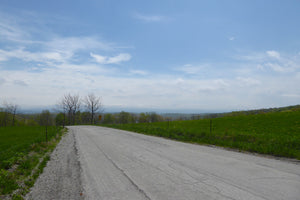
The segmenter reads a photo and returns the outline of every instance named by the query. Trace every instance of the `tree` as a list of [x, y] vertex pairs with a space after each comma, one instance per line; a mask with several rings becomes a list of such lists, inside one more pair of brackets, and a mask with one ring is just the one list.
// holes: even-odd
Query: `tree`
[[41, 126], [45, 126], [45, 132], [46, 138], [46, 142], [48, 141], [47, 128], [49, 126], [52, 124], [51, 114], [50, 114], [49, 110], [43, 110], [41, 114], [40, 113], [39, 123]]
[[18, 105], [11, 103], [5, 102], [3, 103], [4, 107], [3, 122], [4, 126], [7, 126], [8, 124], [9, 119], [8, 119], [10, 115], [12, 117], [11, 124], [13, 126], [15, 125], [17, 109], [18, 109]]
[[5, 126], [6, 124], [6, 120], [7, 116], [6, 118], [6, 113], [4, 109], [5, 108], [0, 108], [0, 126]]
[[156, 122], [163, 121], [163, 117], [159, 115], [154, 112], [150, 113], [149, 117], [150, 115], [150, 122]]
[[64, 126], [65, 122], [65, 114], [61, 112], [57, 114], [55, 118], [55, 124], [58, 126]]
[[91, 124], [94, 124], [95, 122], [95, 116], [96, 112], [103, 112], [103, 106], [101, 100], [101, 98], [96, 96], [92, 93], [89, 93], [84, 100], [85, 106], [89, 113], [90, 111], [91, 115], [91, 119], [90, 119]]
[[67, 103], [65, 97], [66, 96], [62, 97], [60, 101], [57, 104], [57, 109], [61, 114], [62, 112], [62, 117], [61, 115], [59, 116], [60, 115], [56, 116], [62, 119], [60, 120], [59, 120], [56, 122], [60, 121], [61, 124], [58, 124], [63, 126], [63, 128], [64, 128], [66, 124], [66, 114], [68, 111]]
[[76, 95], [70, 95], [70, 99], [73, 110], [72, 108], [72, 119], [73, 119], [72, 121], [73, 125], [76, 124], [76, 112], [79, 111], [81, 103], [79, 95], [78, 94]]
[[82, 116], [80, 110], [78, 110], [75, 114], [75, 124], [77, 125], [78, 124], [82, 124]]
[[15, 124], [15, 120], [16, 114], [18, 107], [16, 104], [11, 104], [10, 109], [12, 116], [12, 126], [16, 125]]
[[136, 117], [132, 114], [131, 113], [122, 111], [122, 113], [121, 111], [118, 115], [118, 123], [123, 124], [131, 123], [135, 123], [136, 121]]
[[89, 112], [82, 112], [81, 115], [81, 120], [83, 124], [89, 124], [90, 122], [91, 117], [91, 113]]
[[150, 119], [149, 115], [144, 113], [140, 113], [139, 116], [139, 120], [138, 118], [139, 123], [144, 123], [149, 122], [149, 117]]
[[103, 123], [106, 124], [111, 124], [115, 123], [115, 118], [113, 114], [108, 113], [104, 115]]
[[[72, 95], [69, 93], [70, 94], [65, 94], [59, 102], [58, 105], [59, 109], [64, 113], [64, 123], [63, 127], [66, 124], [75, 124], [76, 120], [76, 112], [79, 111], [81, 102], [80, 99], [79, 95]], [[66, 113], [68, 116], [68, 121], [66, 121]]]

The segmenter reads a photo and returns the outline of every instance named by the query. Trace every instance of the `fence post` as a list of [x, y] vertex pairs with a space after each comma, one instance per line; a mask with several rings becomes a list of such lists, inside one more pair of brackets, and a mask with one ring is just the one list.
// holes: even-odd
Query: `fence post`
[[48, 142], [47, 131], [47, 124], [46, 127], [46, 142]]
[[210, 136], [212, 133], [212, 119], [210, 119]]

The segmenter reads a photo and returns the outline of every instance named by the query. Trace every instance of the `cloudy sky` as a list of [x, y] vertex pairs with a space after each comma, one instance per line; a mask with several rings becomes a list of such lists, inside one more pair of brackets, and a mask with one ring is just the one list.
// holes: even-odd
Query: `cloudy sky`
[[92, 92], [102, 98], [107, 112], [111, 109], [129, 110], [159, 110], [196, 112], [201, 111], [227, 111], [292, 105], [300, 103], [300, 0], [253, 0], [249, 1], [217, 0], [204, 1], [194, 0], [153, 0], [149, 1], [133, 0], [53, 0], [49, 1], [33, 0], [0, 0], [0, 103], [4, 101], [14, 102], [24, 108], [40, 107], [54, 105], [63, 94], [70, 93], [84, 95]]

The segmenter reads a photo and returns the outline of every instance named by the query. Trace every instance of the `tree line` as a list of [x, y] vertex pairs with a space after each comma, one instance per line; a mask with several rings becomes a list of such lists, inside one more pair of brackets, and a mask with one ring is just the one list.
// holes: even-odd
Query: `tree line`
[[4, 102], [0, 108], [0, 126], [20, 126], [27, 125], [34, 126], [32, 125], [51, 126], [55, 125], [57, 126], [78, 125], [93, 124], [97, 124], [101, 123], [106, 124], [116, 124], [139, 123], [148, 123], [171, 120], [171, 118], [162, 116], [154, 112], [144, 113], [131, 113], [123, 111], [119, 113], [107, 113], [103, 114], [104, 109], [101, 97], [91, 93], [86, 96], [81, 97], [77, 94], [66, 93], [58, 101], [55, 107], [51, 113], [49, 110], [44, 110], [38, 114], [23, 114], [19, 112], [19, 106], [16, 104]]
[[10, 126], [37, 125], [50, 126], [55, 125], [60, 126], [82, 124], [94, 124], [100, 120], [97, 120], [98, 115], [103, 112], [103, 106], [101, 98], [91, 93], [84, 97], [81, 97], [77, 94], [71, 94], [69, 93], [64, 95], [59, 100], [57, 104], [55, 109], [51, 112], [48, 110], [44, 110], [39, 114], [23, 114], [19, 112], [19, 106], [13, 103], [3, 102], [0, 106], [0, 127]]
[[119, 113], [107, 113], [103, 115], [103, 119], [102, 123], [107, 124], [118, 124], [137, 123], [150, 123], [154, 122], [165, 121], [169, 119], [164, 117], [154, 112], [148, 113], [138, 113], [140, 114], [135, 113], [131, 113], [123, 111]]
[[3, 107], [0, 107], [0, 126], [15, 126], [16, 124], [16, 116], [18, 108], [18, 105], [16, 104], [10, 103], [5, 101], [3, 104]]

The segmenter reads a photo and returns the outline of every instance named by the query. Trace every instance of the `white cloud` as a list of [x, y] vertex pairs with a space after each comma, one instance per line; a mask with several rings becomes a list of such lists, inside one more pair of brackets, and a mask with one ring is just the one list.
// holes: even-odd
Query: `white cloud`
[[94, 74], [95, 76], [99, 74], [105, 75], [109, 75], [113, 74], [117, 72], [117, 69], [116, 69], [112, 67], [107, 68], [107, 67], [97, 65], [97, 64], [84, 63], [82, 64], [73, 64], [63, 63], [61, 64], [55, 65], [55, 68], [48, 68], [43, 70], [46, 71], [53, 71], [57, 70], [60, 71], [65, 74], [68, 73], [70, 74], [71, 72], [74, 73], [78, 73], [83, 75]]
[[28, 86], [28, 85], [25, 81], [21, 80], [15, 80], [12, 82], [16, 85], [23, 86]]
[[183, 66], [176, 69], [178, 71], [184, 72], [184, 73], [193, 75], [198, 74], [204, 73], [205, 69], [209, 68], [210, 66], [210, 64], [193, 65], [191, 65], [193, 64], [187, 64], [183, 65]]
[[264, 65], [269, 67], [276, 72], [283, 72], [283, 73], [287, 72], [291, 72], [294, 70], [290, 68], [285, 66], [282, 66], [276, 63], [268, 63]]
[[278, 59], [278, 60], [281, 59], [281, 56], [279, 52], [272, 50], [264, 52], [249, 52], [243, 55], [238, 55], [234, 56], [234, 59], [248, 61], [260, 62], [267, 61], [273, 58]]
[[[114, 73], [105, 68], [100, 68], [96, 65], [70, 65], [62, 64], [54, 68], [49, 68], [38, 73], [29, 71], [21, 71], [1, 70], [1, 76], [5, 78], [5, 84], [0, 87], [1, 95], [7, 98], [16, 98], [18, 102], [22, 107], [33, 105], [43, 106], [55, 104], [60, 97], [66, 92], [77, 93], [84, 95], [91, 91], [103, 97], [104, 105], [108, 107], [114, 105], [122, 105], [124, 108], [141, 106], [142, 108], [189, 109], [237, 109], [258, 108], [268, 106], [291, 105], [297, 103], [297, 98], [290, 94], [298, 94], [298, 89], [299, 77], [293, 76], [285, 76], [280, 78], [274, 77], [238, 77], [234, 79], [226, 78], [208, 78], [204, 79], [192, 78], [186, 78], [176, 75], [159, 75], [151, 74], [151, 76], [146, 75], [138, 77], [117, 77], [113, 75]], [[15, 80], [22, 80], [31, 87], [21, 87], [16, 84]], [[284, 96], [281, 94], [289, 94]]]
[[276, 51], [272, 50], [270, 51], [266, 51], [266, 53], [269, 57], [277, 59], [280, 59], [280, 53]]
[[237, 60], [252, 62], [261, 62], [265, 60], [267, 58], [268, 58], [264, 52], [250, 52], [250, 53], [236, 55], [233, 57], [236, 61]]
[[232, 36], [228, 38], [230, 41], [236, 40], [234, 39], [236, 38]]
[[75, 52], [80, 50], [84, 50], [99, 49], [105, 51], [112, 51], [117, 48], [114, 44], [101, 41], [97, 38], [95, 37], [91, 37], [85, 36], [83, 37], [58, 37], [53, 39], [49, 41], [44, 42], [44, 44], [46, 48], [58, 51], [69, 52]]
[[[124, 47], [119, 47], [113, 43], [109, 43], [98, 37], [91, 36], [73, 37], [75, 36], [65, 37], [59, 36], [45, 28], [44, 23], [52, 21], [47, 17], [41, 18], [40, 16], [33, 13], [20, 11], [17, 15], [13, 15], [0, 11], [0, 42], [5, 44], [0, 47], [0, 62], [4, 62], [8, 63], [12, 60], [19, 59], [25, 62], [37, 62], [30, 65], [36, 65], [41, 64], [47, 67], [51, 67], [55, 64], [62, 63], [72, 63], [75, 61], [86, 62], [89, 58], [85, 58], [86, 60], [79, 60], [85, 57], [80, 55], [85, 52], [96, 51], [113, 52]], [[113, 58], [108, 62], [118, 62], [118, 60], [123, 58]]]
[[147, 71], [141, 70], [130, 70], [130, 74], [135, 75], [146, 75], [149, 73]]
[[242, 85], [247, 86], [257, 86], [261, 85], [261, 81], [254, 78], [246, 77], [237, 77], [237, 81]]
[[0, 77], [0, 86], [4, 84], [6, 81], [5, 79]]
[[184, 83], [185, 82], [184, 79], [180, 78], [177, 78], [175, 81], [175, 83], [179, 85]]
[[122, 62], [129, 61], [131, 59], [131, 55], [127, 53], [122, 53], [118, 55], [113, 57], [109, 57], [107, 61], [108, 64], [116, 64]]
[[[73, 57], [80, 51], [100, 50], [105, 51], [114, 51], [117, 47], [112, 44], [100, 41], [96, 38], [92, 37], [57, 37], [48, 41], [34, 41], [34, 45], [28, 45], [24, 46], [23, 43], [11, 44], [11, 47], [8, 49], [0, 49], [0, 62], [8, 61], [11, 59], [19, 59], [26, 62], [39, 62], [43, 63], [49, 67], [55, 63], [65, 63], [72, 62]], [[128, 60], [131, 58], [129, 54], [121, 54], [115, 57], [108, 58], [107, 63], [116, 63]], [[35, 51], [31, 50], [31, 46], [37, 48]]]
[[146, 15], [144, 14], [137, 13], [133, 14], [133, 17], [140, 20], [147, 22], [155, 22], [166, 21], [167, 19], [167, 17], [160, 15]]
[[120, 53], [119, 55], [111, 57], [99, 55], [98, 54], [90, 53], [90, 55], [97, 63], [102, 64], [120, 64], [118, 63], [129, 61], [131, 59], [131, 55], [127, 53]]
[[257, 70], [267, 72], [271, 70], [272, 71], [278, 73], [290, 73], [299, 71], [300, 67], [300, 56], [297, 54], [293, 55], [285, 54], [279, 54], [281, 53], [276, 51], [270, 50], [272, 51], [260, 52], [255, 52], [249, 53], [245, 55], [239, 55], [234, 57], [235, 59], [243, 62], [244, 64], [242, 65], [247, 65], [253, 66], [252, 68]]
[[63, 62], [69, 59], [72, 55], [69, 55], [64, 52], [58, 53], [60, 52], [31, 52], [24, 49], [26, 48], [18, 48], [20, 49], [8, 50], [4, 50], [0, 49], [0, 61], [7, 61], [7, 60], [16, 58], [28, 62], [32, 61], [37, 62], [51, 63], [52, 62]]
[[24, 39], [22, 38], [28, 37], [28, 33], [21, 28], [16, 22], [15, 16], [13, 17], [0, 12], [0, 40], [4, 39], [5, 40], [16, 41], [20, 41]]
[[300, 94], [282, 94], [283, 97], [294, 98], [300, 99], [298, 98], [300, 98]]
[[108, 57], [99, 55], [91, 53], [90, 52], [90, 56], [95, 59], [96, 62], [100, 64], [106, 64], [107, 60], [107, 58]]

